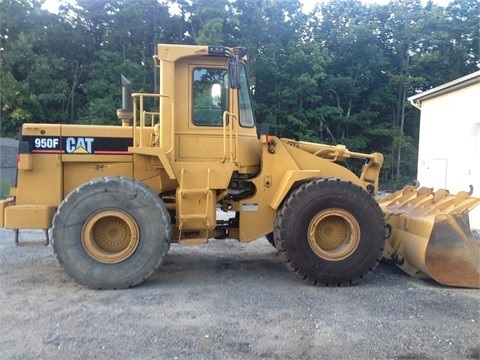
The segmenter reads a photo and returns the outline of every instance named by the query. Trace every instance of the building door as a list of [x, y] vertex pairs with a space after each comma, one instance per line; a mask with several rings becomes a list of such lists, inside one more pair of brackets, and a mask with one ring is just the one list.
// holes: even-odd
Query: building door
[[448, 162], [448, 158], [440, 158], [438, 159], [433, 159], [431, 165], [432, 179], [433, 181], [431, 185], [435, 191], [439, 189], [447, 189], [447, 180]]

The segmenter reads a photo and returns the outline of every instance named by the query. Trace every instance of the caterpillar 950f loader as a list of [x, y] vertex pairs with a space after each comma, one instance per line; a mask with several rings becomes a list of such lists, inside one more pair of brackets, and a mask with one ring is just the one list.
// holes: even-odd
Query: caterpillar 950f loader
[[[158, 94], [131, 93], [131, 84], [123, 78], [123, 107], [116, 112], [123, 126], [64, 125], [58, 124], [23, 124], [20, 142], [17, 185], [11, 192], [12, 197], [0, 202], [0, 226], [16, 230], [27, 228], [50, 230], [55, 254], [64, 270], [78, 282], [93, 288], [124, 288], [137, 285], [159, 268], [172, 242], [183, 244], [205, 244], [209, 238], [227, 237], [248, 243], [265, 235], [274, 244], [287, 267], [300, 278], [311, 284], [333, 286], [353, 284], [368, 274], [385, 255], [414, 274], [421, 273], [435, 278], [451, 271], [452, 267], [460, 271], [447, 284], [478, 287], [478, 257], [471, 258], [470, 267], [456, 265], [455, 261], [478, 250], [465, 249], [456, 253], [448, 253], [450, 249], [468, 246], [467, 211], [480, 202], [467, 194], [458, 195], [446, 208], [438, 195], [410, 189], [377, 203], [374, 199], [383, 158], [379, 153], [365, 154], [349, 151], [343, 146], [332, 146], [274, 137], [266, 131], [257, 132], [246, 75], [244, 49], [206, 46], [159, 45], [155, 63], [160, 70], [160, 90]], [[359, 177], [339, 163], [346, 158], [359, 158], [365, 161]], [[446, 248], [448, 264], [438, 263], [436, 252]], [[217, 220], [217, 210], [232, 215], [226, 220]], [[441, 233], [447, 221], [449, 225], [446, 239]], [[428, 251], [433, 236], [435, 241], [434, 251]]]

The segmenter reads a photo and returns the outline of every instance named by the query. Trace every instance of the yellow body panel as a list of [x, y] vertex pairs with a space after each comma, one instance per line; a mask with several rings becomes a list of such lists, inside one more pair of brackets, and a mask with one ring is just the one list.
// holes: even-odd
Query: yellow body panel
[[33, 166], [33, 158], [32, 154], [19, 154], [18, 157], [18, 162], [17, 167], [18, 165], [18, 170], [32, 170]]
[[118, 163], [110, 162], [106, 163], [98, 162], [66, 162], [63, 164], [64, 172], [64, 185], [63, 183], [64, 191], [64, 198], [72, 191], [86, 182], [93, 179], [108, 176], [122, 176], [132, 178], [133, 174], [133, 162], [125, 163]]
[[4, 227], [11, 229], [49, 229], [57, 207], [44, 205], [13, 205], [6, 208], [4, 213], [5, 217], [4, 222]]
[[250, 242], [273, 231], [273, 225], [276, 211], [283, 201], [289, 191], [302, 183], [311, 179], [322, 177], [336, 177], [348, 180], [360, 186], [365, 186], [357, 176], [347, 169], [313, 154], [288, 145], [280, 139], [269, 135], [268, 139], [262, 139], [262, 170], [252, 181], [256, 187], [256, 192], [251, 198], [241, 201], [234, 206], [234, 210], [241, 213], [238, 236], [241, 242]]
[[0, 200], [0, 215], [1, 213], [0, 220], [0, 227], [5, 227], [5, 210], [7, 207], [15, 204], [15, 201], [13, 197], [12, 198], [8, 198], [6, 199]]
[[32, 170], [18, 170], [18, 176], [17, 185], [15, 191], [16, 205], [46, 205], [57, 206], [63, 198], [63, 186], [62, 182], [63, 176], [63, 171], [60, 154], [32, 154]]
[[[15, 198], [14, 203], [7, 207], [2, 208], [2, 226], [13, 229], [30, 228], [49, 229], [54, 212], [62, 200], [77, 187], [92, 179], [109, 175], [133, 177], [133, 155], [128, 153], [127, 146], [132, 143], [133, 129], [117, 126], [89, 126], [46, 124], [24, 124], [22, 128], [22, 142], [28, 142], [29, 153], [19, 153], [17, 184], [11, 191]], [[108, 149], [110, 141], [125, 143], [123, 150], [106, 151], [98, 150], [93, 144], [97, 141], [105, 143]]]

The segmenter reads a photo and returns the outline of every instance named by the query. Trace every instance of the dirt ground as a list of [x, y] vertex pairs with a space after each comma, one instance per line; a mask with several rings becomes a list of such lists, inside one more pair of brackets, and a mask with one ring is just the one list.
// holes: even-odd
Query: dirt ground
[[21, 231], [21, 246], [15, 246], [13, 232], [0, 229], [0, 359], [480, 359], [480, 290], [447, 288], [428, 281], [412, 279], [393, 266], [383, 263], [359, 285], [345, 288], [320, 288], [307, 285], [290, 274], [266, 239], [260, 239], [250, 244], [241, 244], [232, 240], [211, 240], [208, 245], [188, 246], [172, 245], [163, 266], [147, 282], [131, 290], [94, 291], [74, 283], [61, 269], [54, 256], [51, 246], [42, 246], [43, 232]]

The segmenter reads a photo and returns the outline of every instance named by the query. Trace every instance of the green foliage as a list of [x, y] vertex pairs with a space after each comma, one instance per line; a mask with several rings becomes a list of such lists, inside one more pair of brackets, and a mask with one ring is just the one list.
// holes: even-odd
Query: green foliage
[[12, 185], [9, 180], [4, 179], [0, 178], [0, 199], [5, 199], [10, 196], [10, 188]]
[[367, 5], [359, 0], [331, 0], [318, 5], [310, 14], [304, 14], [299, 0], [140, 0], [136, 1], [78, 0], [76, 4], [63, 6], [58, 15], [41, 10], [41, 0], [2, 0], [0, 18], [0, 86], [1, 136], [15, 137], [22, 122], [117, 124], [116, 109], [120, 107], [120, 73], [132, 82], [134, 91], [155, 92], [153, 58], [157, 43], [210, 44], [247, 47], [250, 75], [257, 122], [269, 122], [276, 135], [333, 144], [342, 142], [354, 151], [381, 151], [385, 156], [383, 179], [396, 184], [415, 177], [419, 112], [406, 101], [409, 96], [455, 79], [479, 69], [479, 4], [477, 0], [455, 0], [444, 8], [431, 2], [394, 0], [385, 5]]

